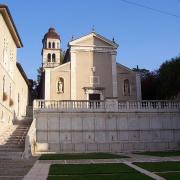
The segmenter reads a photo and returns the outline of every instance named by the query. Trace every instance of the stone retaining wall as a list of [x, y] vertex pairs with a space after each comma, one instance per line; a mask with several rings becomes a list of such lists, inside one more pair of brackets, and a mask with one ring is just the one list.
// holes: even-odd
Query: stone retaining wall
[[66, 112], [50, 111], [46, 110], [39, 110], [34, 113], [34, 118], [36, 121], [36, 152], [42, 153], [45, 152], [116, 152], [139, 151], [151, 151], [174, 150], [180, 148], [180, 114], [178, 111], [166, 112], [118, 112], [120, 113], [112, 112], [88, 112], [90, 113], [82, 112], [76, 112], [72, 113]]

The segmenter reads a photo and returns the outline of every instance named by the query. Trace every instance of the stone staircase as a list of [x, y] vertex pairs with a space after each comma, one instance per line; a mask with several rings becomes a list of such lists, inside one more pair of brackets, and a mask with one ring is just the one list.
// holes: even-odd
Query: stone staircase
[[0, 145], [0, 159], [21, 159], [24, 151], [25, 143], [25, 138], [30, 126], [31, 122], [25, 118], [24, 120], [18, 121], [17, 120], [13, 122], [13, 124], [8, 127], [5, 132], [6, 133], [1, 134]]
[[28, 172], [31, 168], [35, 162], [37, 158], [23, 159], [23, 154], [25, 146], [25, 141], [26, 135], [28, 131], [32, 121], [32, 111], [29, 111], [28, 116], [24, 117], [20, 120], [16, 120], [11, 124], [7, 125], [0, 129], [0, 179], [7, 180], [22, 180], [23, 178]]

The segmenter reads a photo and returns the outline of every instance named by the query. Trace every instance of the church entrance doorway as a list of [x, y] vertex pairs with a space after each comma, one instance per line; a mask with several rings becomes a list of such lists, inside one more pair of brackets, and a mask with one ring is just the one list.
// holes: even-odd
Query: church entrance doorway
[[100, 94], [89, 94], [89, 100], [92, 101], [99, 101], [100, 99]]
[[90, 103], [89, 101], [89, 107], [95, 109], [99, 108], [100, 106], [100, 102], [96, 102], [99, 101], [100, 101], [100, 94], [89, 94], [89, 99]]

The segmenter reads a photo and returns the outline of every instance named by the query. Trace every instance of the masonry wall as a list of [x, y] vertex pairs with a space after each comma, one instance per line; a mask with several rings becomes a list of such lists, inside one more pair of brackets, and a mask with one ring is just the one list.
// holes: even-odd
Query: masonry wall
[[180, 149], [180, 116], [179, 112], [159, 112], [143, 113], [141, 112], [117, 113], [59, 113], [52, 111], [46, 112], [48, 110], [35, 113], [36, 125], [36, 151], [41, 153], [46, 152], [110, 152], [144, 151], [155, 151]]

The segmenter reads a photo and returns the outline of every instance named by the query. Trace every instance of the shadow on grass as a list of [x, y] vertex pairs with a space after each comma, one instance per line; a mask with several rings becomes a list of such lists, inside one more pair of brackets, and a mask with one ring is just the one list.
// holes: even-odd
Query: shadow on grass
[[90, 159], [113, 159], [124, 158], [128, 158], [128, 157], [123, 155], [119, 155], [107, 153], [78, 153], [70, 154], [66, 153], [68, 154], [46, 154], [40, 155], [42, 156], [38, 159], [41, 160], [73, 160]]

